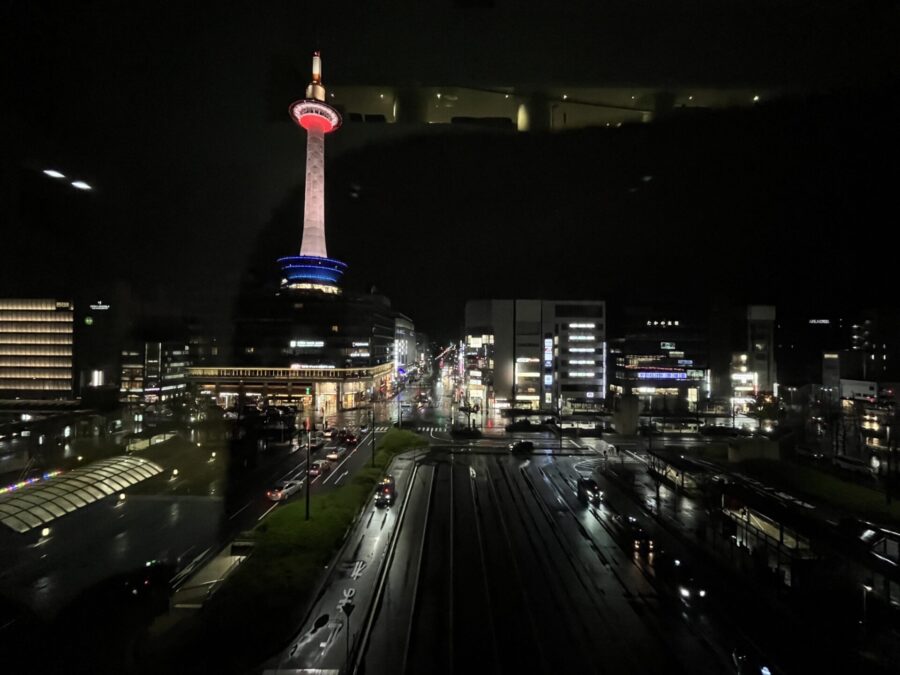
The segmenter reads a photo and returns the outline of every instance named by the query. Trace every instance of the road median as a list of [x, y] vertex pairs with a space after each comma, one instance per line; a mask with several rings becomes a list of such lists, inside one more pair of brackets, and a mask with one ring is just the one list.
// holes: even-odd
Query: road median
[[299, 499], [276, 509], [252, 531], [253, 552], [204, 606], [189, 627], [179, 633], [177, 644], [169, 644], [160, 652], [148, 654], [147, 673], [168, 667], [180, 670], [213, 670], [217, 672], [244, 672], [274, 654], [292, 637], [297, 624], [303, 617], [329, 564], [386, 468], [396, 455], [427, 444], [419, 435], [403, 430], [390, 430], [378, 442], [374, 465], [360, 469], [346, 484], [326, 494], [311, 496], [311, 520], [305, 520], [305, 500]]

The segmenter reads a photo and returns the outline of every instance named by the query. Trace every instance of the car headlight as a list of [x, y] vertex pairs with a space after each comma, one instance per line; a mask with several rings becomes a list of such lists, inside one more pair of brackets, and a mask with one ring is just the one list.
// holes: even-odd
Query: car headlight
[[680, 587], [679, 590], [681, 596], [685, 598], [690, 598], [691, 594], [690, 590], [684, 587]]
[[700, 590], [699, 592], [699, 596], [702, 598], [706, 596], [706, 591], [704, 590]]

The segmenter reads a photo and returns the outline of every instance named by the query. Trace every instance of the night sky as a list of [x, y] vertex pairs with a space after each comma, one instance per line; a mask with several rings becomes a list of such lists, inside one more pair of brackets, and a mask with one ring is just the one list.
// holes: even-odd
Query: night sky
[[757, 301], [874, 303], [891, 301], [896, 283], [894, 252], [885, 239], [894, 227], [898, 104], [897, 3], [745, 2], [658, 3], [580, 1], [549, 12], [550, 3], [494, 2], [366, 3], [364, 8], [307, 12], [305, 3], [270, 3], [236, 9], [214, 4], [2, 3], [4, 105], [0, 114], [4, 183], [43, 180], [37, 171], [52, 165], [97, 187], [92, 193], [66, 198], [65, 217], [20, 229], [10, 216], [15, 189], [2, 193], [5, 244], [0, 255], [2, 294], [73, 293], [72, 289], [130, 286], [135, 296], [180, 312], [223, 315], [230, 312], [237, 284], [247, 270], [300, 247], [304, 138], [288, 119], [287, 104], [304, 94], [310, 50], [323, 49], [326, 85], [374, 83], [537, 86], [542, 83], [655, 86], [757, 86], [805, 93], [790, 100], [620, 130], [589, 130], [553, 135], [451, 133], [358, 148], [350, 125], [329, 140], [326, 221], [330, 253], [350, 263], [348, 282], [360, 288], [376, 285], [425, 330], [450, 335], [462, 318], [462, 302], [469, 297], [528, 295], [674, 300], [720, 296]]

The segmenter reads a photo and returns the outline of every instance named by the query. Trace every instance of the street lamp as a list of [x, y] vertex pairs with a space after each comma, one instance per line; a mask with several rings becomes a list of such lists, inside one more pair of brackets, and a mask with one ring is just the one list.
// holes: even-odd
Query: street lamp
[[559, 452], [558, 454], [562, 455], [562, 404], [561, 397], [557, 396], [557, 410], [558, 432], [558, 440]]

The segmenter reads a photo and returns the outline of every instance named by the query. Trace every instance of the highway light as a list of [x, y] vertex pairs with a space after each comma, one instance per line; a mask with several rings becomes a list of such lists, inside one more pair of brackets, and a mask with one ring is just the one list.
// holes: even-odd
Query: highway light
[[74, 187], [80, 190], [91, 190], [92, 188], [90, 185], [83, 181], [74, 181], [70, 184]]
[[42, 172], [46, 175], [53, 178], [65, 178], [64, 174], [58, 171], [50, 169], [46, 169]]

